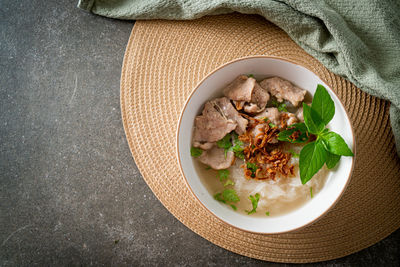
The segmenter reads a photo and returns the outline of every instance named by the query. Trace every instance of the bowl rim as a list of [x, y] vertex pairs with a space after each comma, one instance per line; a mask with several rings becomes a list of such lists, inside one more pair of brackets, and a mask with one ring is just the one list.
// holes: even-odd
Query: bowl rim
[[271, 233], [254, 231], [238, 227], [222, 219], [203, 204], [191, 188], [183, 170], [179, 153], [179, 139], [180, 127], [182, 122], [182, 118], [188, 104], [194, 94], [203, 82], [216, 72], [221, 69], [231, 64], [244, 60], [256, 58], [263, 58], [279, 60], [283, 61], [305, 68], [326, 84], [328, 85], [327, 82], [308, 68], [288, 59], [276, 56], [258, 55], [254, 55], [250, 56], [246, 56], [237, 58], [220, 65], [205, 76], [198, 82], [187, 98], [184, 105], [181, 110], [178, 121], [176, 131], [176, 156], [180, 172], [184, 179], [186, 186], [197, 201], [199, 203], [211, 214], [220, 221], [236, 229], [250, 233], [256, 234], [271, 235], [294, 232], [311, 225], [319, 220], [333, 209], [342, 197], [348, 186], [353, 175], [355, 160], [357, 153], [355, 136], [352, 123], [343, 103], [334, 90], [328, 88], [337, 98], [342, 106], [346, 116], [349, 121], [351, 133], [353, 141], [353, 154], [350, 172], [345, 185], [340, 193], [333, 203], [322, 213], [318, 217], [311, 221], [294, 229]]

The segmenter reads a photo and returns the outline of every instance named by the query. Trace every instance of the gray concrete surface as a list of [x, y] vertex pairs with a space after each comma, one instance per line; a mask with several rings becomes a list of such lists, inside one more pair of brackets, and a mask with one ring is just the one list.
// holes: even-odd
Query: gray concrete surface
[[[27, 1], [0, 0], [0, 266], [74, 266], [78, 265], [189, 266], [258, 266], [266, 263], [231, 253], [210, 243], [189, 230], [171, 215], [157, 200], [144, 182], [133, 161], [125, 137], [121, 120], [119, 101], [119, 86], [120, 72], [124, 51], [133, 23], [108, 19], [92, 15], [75, 8], [77, 0], [61, 1]], [[336, 260], [318, 264], [323, 266], [344, 265], [399, 266], [400, 230], [373, 246], [358, 253]]]

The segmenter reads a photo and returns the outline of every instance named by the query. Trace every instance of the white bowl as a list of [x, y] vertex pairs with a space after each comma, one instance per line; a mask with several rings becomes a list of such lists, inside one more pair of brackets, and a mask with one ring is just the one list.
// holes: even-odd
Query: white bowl
[[180, 117], [177, 130], [177, 155], [182, 174], [189, 188], [201, 204], [219, 219], [237, 228], [251, 232], [268, 234], [288, 232], [301, 228], [314, 222], [331, 209], [343, 193], [350, 179], [354, 162], [354, 157], [342, 157], [338, 165], [330, 172], [325, 184], [320, 192], [298, 209], [284, 215], [275, 217], [253, 217], [233, 211], [230, 207], [215, 200], [208, 191], [195, 170], [194, 163], [190, 153], [191, 143], [195, 117], [200, 113], [206, 101], [222, 95], [222, 89], [240, 74], [252, 74], [258, 77], [278, 76], [288, 80], [301, 88], [306, 89], [313, 95], [318, 84], [322, 84], [327, 89], [335, 104], [336, 113], [329, 124], [329, 128], [341, 135], [349, 146], [355, 153], [352, 127], [343, 105], [329, 86], [311, 71], [294, 63], [282, 59], [264, 56], [251, 56], [232, 61], [218, 68], [205, 77], [196, 87], [187, 100]]

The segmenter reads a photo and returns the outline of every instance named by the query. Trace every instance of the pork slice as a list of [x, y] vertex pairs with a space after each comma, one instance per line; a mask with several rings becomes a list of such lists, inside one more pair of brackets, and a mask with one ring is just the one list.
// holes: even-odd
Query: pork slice
[[216, 146], [214, 146], [209, 150], [203, 151], [201, 155], [198, 158], [200, 162], [207, 165], [216, 170], [226, 169], [230, 167], [234, 162], [234, 152], [228, 150], [225, 158], [225, 150]]
[[264, 110], [260, 108], [257, 104], [253, 103], [246, 103], [244, 107], [244, 111], [248, 113], [255, 114], [260, 112]]
[[[274, 107], [272, 107], [266, 109], [255, 117], [255, 118], [259, 119], [268, 118], [271, 122], [272, 123], [278, 126], [280, 125], [280, 114], [278, 109]], [[264, 131], [265, 125], [266, 124], [260, 124], [256, 126], [252, 131], [253, 136], [256, 137], [259, 133]], [[279, 141], [275, 138], [274, 137], [271, 141], [271, 143], [276, 143]]]
[[258, 134], [259, 134], [264, 132], [265, 126], [267, 124], [259, 124], [255, 126], [251, 131], [251, 133], [254, 139]]
[[251, 103], [246, 104], [244, 108], [245, 111], [253, 114], [261, 112], [265, 109], [267, 103], [270, 98], [270, 96], [268, 92], [264, 89], [256, 82], [252, 94]]
[[201, 148], [203, 150], [208, 150], [212, 148], [215, 144], [216, 143], [204, 142], [206, 143], [202, 142], [199, 142], [195, 141], [194, 143], [193, 141], [193, 146], [199, 148]]
[[245, 101], [250, 102], [252, 97], [252, 94], [256, 81], [254, 78], [248, 77], [244, 75], [240, 75], [224, 89], [224, 95], [230, 99], [232, 100], [239, 101]]
[[300, 122], [304, 122], [303, 111], [303, 107], [300, 107], [296, 112], [296, 117], [298, 118]]
[[256, 116], [254, 117], [258, 119], [267, 118], [274, 124], [279, 125], [280, 123], [280, 114], [278, 109], [274, 107], [269, 107], [271, 108], [268, 108]]
[[246, 130], [248, 124], [248, 120], [242, 117], [237, 110], [236, 110], [227, 97], [224, 97], [215, 99], [216, 104], [220, 109], [223, 115], [229, 120], [231, 120], [237, 124], [237, 126], [235, 129], [236, 133], [240, 135], [244, 133]]
[[[254, 138], [261, 133], [264, 133], [261, 136], [264, 136], [264, 134], [266, 124], [259, 124], [255, 126], [251, 131], [251, 133], [253, 137]], [[278, 142], [277, 138], [273, 137], [271, 141], [268, 142], [270, 143], [278, 143]]]
[[237, 110], [242, 110], [244, 106], [245, 102], [246, 101], [237, 101], [233, 100], [234, 105]]
[[284, 99], [290, 101], [296, 108], [299, 103], [303, 101], [306, 92], [307, 91], [295, 86], [288, 81], [278, 77], [274, 77], [272, 78], [268, 78], [262, 81], [260, 85], [274, 96], [275, 96], [280, 103]]
[[205, 105], [202, 115], [195, 117], [195, 126], [194, 131], [193, 142], [206, 143], [210, 143], [215, 142], [223, 138], [227, 134], [233, 130], [237, 127], [237, 123], [235, 121], [228, 119], [221, 113], [220, 108], [216, 105], [214, 101], [208, 101]]
[[299, 121], [295, 114], [291, 113], [287, 112], [289, 113], [286, 113], [288, 116], [289, 117], [287, 121], [286, 122], [287, 126], [290, 126], [298, 122], [299, 122]]

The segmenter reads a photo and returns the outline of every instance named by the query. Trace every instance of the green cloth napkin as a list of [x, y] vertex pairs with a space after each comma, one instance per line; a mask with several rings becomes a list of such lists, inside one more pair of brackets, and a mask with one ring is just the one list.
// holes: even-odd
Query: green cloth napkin
[[366, 92], [378, 97], [389, 100], [392, 104], [390, 109], [391, 123], [397, 146], [397, 150], [400, 156], [400, 1], [390, 0], [362, 0], [358, 1], [330, 0], [304, 0], [300, 1], [288, 0], [213, 0], [209, 1], [193, 0], [79, 0], [78, 7], [103, 16], [121, 19], [156, 19], [185, 20], [198, 18], [207, 15], [225, 14], [232, 12], [261, 15], [281, 28], [300, 46], [319, 61], [331, 71], [346, 78]]

